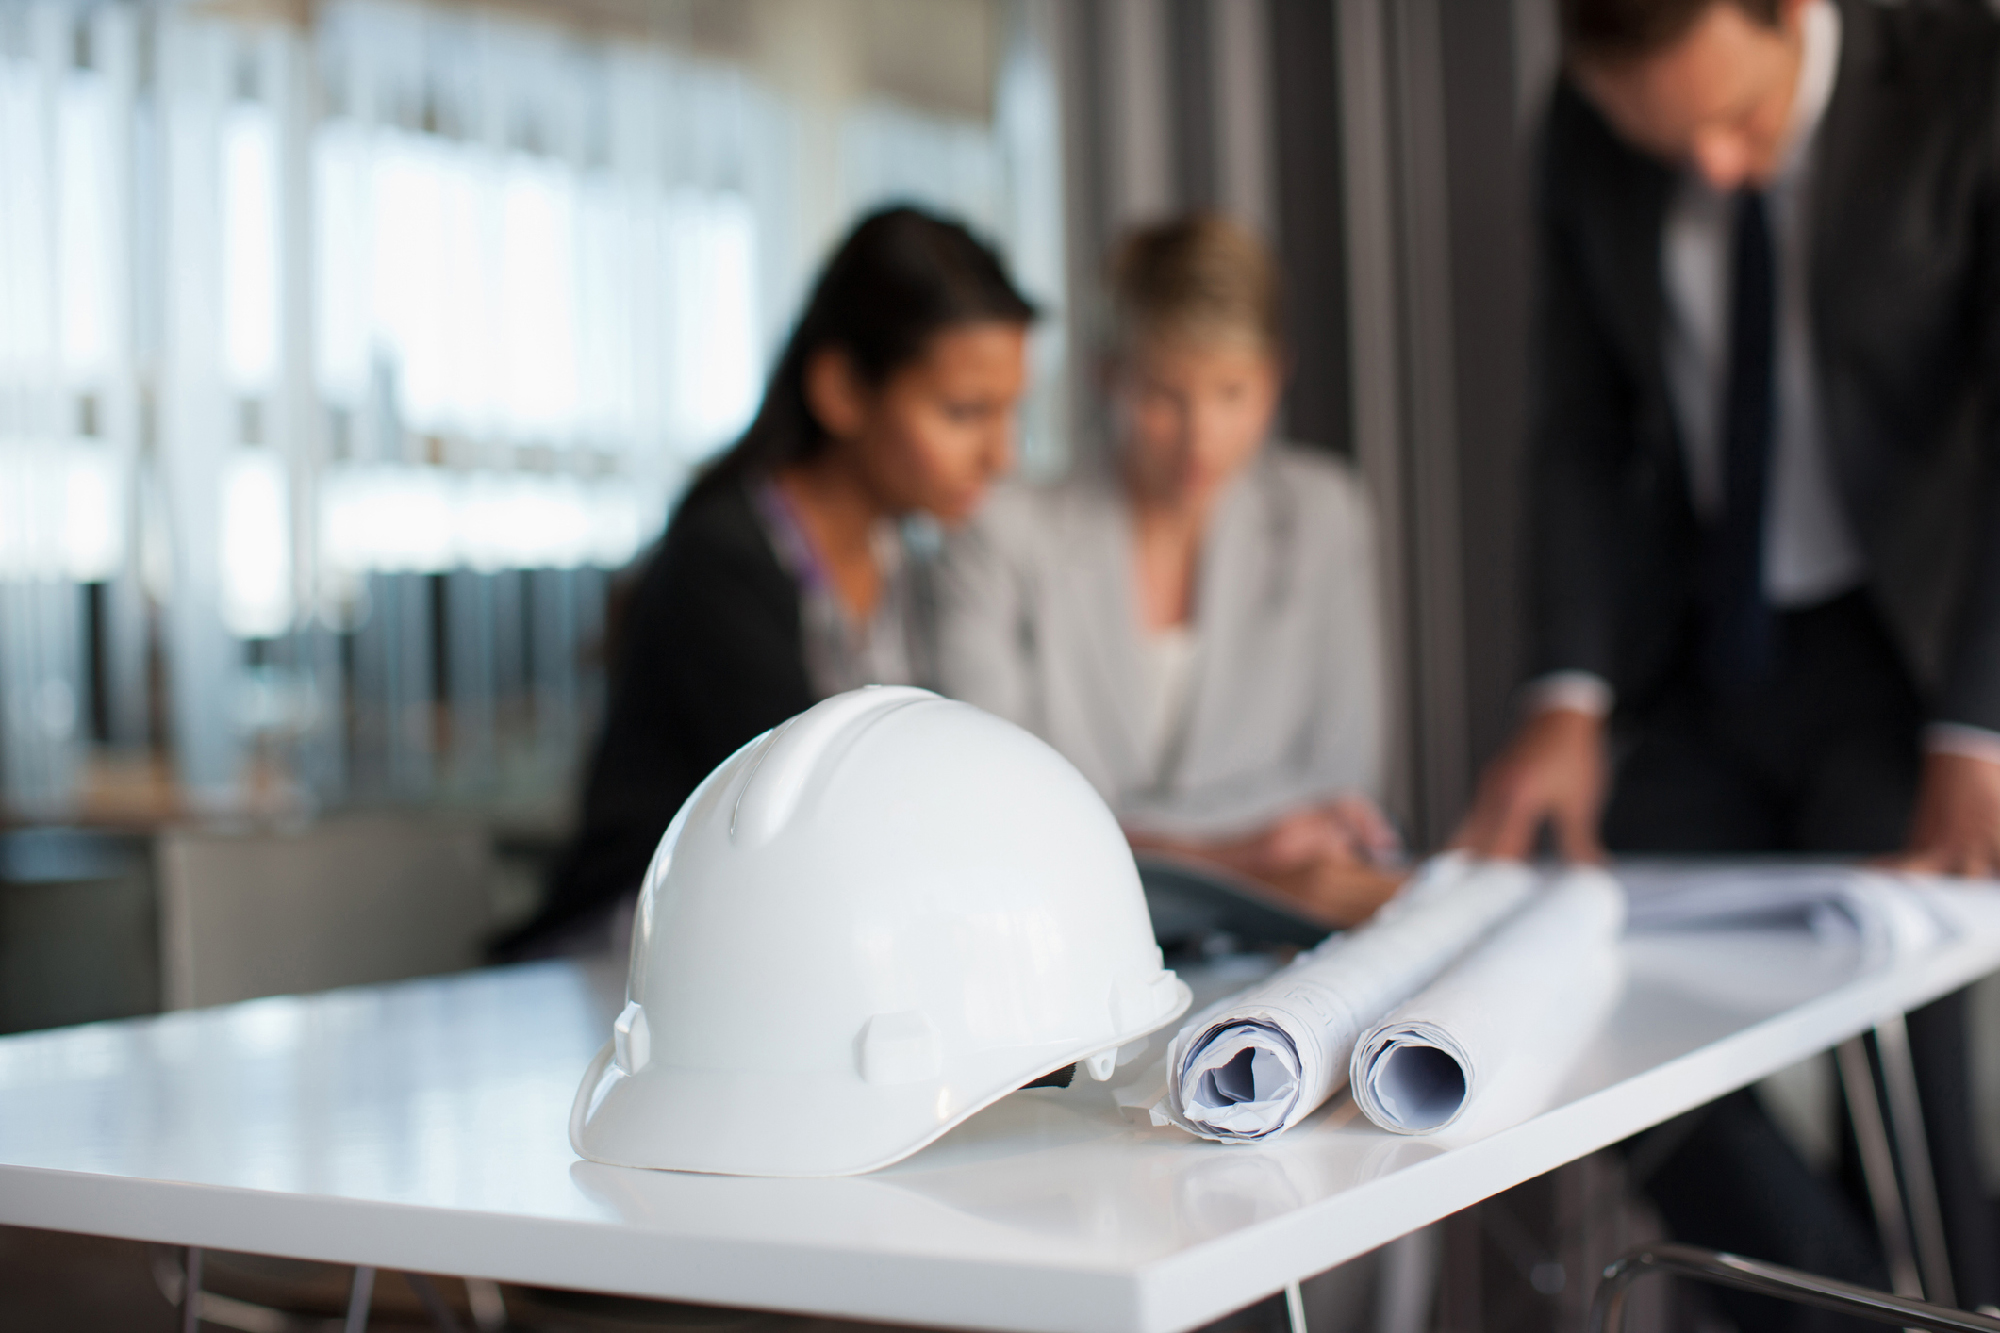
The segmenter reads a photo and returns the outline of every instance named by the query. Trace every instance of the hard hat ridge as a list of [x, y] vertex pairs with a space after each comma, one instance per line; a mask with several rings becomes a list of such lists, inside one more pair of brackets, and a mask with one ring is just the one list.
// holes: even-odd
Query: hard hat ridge
[[738, 1174], [835, 1175], [870, 1170], [907, 1156], [1001, 1095], [1072, 1063], [1108, 1078], [1118, 1049], [1171, 1021], [1188, 1005], [1187, 987], [1161, 964], [1128, 846], [1108, 808], [1076, 770], [1033, 735], [970, 706], [907, 687], [872, 687], [831, 698], [745, 746], [705, 779], [670, 826], [641, 889], [625, 1008], [579, 1090], [570, 1127], [579, 1154], [610, 1163]]

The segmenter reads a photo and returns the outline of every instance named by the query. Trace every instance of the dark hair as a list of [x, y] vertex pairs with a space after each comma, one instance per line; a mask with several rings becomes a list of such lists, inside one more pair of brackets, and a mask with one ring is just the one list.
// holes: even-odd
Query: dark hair
[[988, 321], [1028, 324], [1036, 318], [1036, 308], [1015, 288], [998, 256], [960, 224], [911, 206], [880, 210], [859, 221], [826, 264], [769, 379], [759, 410], [743, 435], [699, 476], [690, 492], [811, 458], [828, 440], [808, 405], [805, 384], [807, 360], [826, 347], [842, 348], [868, 383], [877, 385], [923, 355], [934, 335], [959, 324]]
[[1559, 0], [1559, 23], [1566, 55], [1587, 60], [1629, 60], [1654, 55], [1678, 41], [1715, 4], [1733, 4], [1753, 20], [1768, 27], [1779, 27], [1781, 0]]

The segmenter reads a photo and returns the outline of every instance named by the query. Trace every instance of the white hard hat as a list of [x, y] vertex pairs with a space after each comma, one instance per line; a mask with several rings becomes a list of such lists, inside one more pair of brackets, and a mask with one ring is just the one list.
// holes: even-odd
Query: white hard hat
[[865, 1172], [902, 1159], [1010, 1091], [1071, 1064], [1108, 1079], [1118, 1049], [1176, 1019], [1189, 1004], [1188, 987], [1162, 965], [1131, 854], [1111, 811], [1077, 770], [1037, 737], [971, 706], [908, 687], [869, 687], [828, 699], [742, 748], [702, 783], [670, 824], [640, 890], [625, 1008], [586, 1075], [571, 1113], [570, 1140], [578, 1154], [605, 1163], [732, 1174], [826, 1176]]

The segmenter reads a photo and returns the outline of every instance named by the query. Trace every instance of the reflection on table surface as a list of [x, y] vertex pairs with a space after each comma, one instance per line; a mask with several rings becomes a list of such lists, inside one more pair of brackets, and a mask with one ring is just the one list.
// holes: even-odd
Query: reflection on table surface
[[[1366, 1124], [1342, 1095], [1293, 1132], [1267, 1144], [1218, 1147], [1151, 1124], [1116, 1098], [1163, 1051], [1166, 1033], [1108, 1082], [1015, 1093], [908, 1160], [867, 1177], [812, 1181], [737, 1179], [611, 1168], [575, 1159], [564, 1137], [568, 1106], [585, 1063], [608, 1031], [623, 979], [616, 967], [545, 963], [418, 982], [290, 998], [0, 1039], [0, 1164], [583, 1222], [615, 1222], [662, 1233], [921, 1254], [979, 1253], [1083, 1267], [1136, 1265], [1424, 1166], [1452, 1152], [1433, 1140], [1393, 1137]], [[1771, 931], [1642, 937], [1629, 942], [1626, 988], [1611, 1019], [1546, 1105], [1569, 1104], [1740, 1032], [1858, 978], [1857, 957], [1801, 934]], [[1200, 1003], [1258, 979], [1274, 961], [1242, 957], [1192, 971]]]

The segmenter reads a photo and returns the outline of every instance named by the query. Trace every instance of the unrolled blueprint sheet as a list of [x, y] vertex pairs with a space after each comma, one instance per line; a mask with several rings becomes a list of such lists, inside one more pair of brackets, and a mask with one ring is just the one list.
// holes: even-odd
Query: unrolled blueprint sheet
[[1807, 929], [1831, 943], [1853, 943], [1869, 962], [1885, 962], [1929, 949], [1956, 933], [1952, 896], [1967, 890], [1948, 888], [1932, 877], [1899, 875], [1859, 864], [1760, 862], [1713, 864], [1639, 861], [1618, 866], [1615, 872], [1629, 894], [1629, 928], [1634, 931], [1769, 926]]

